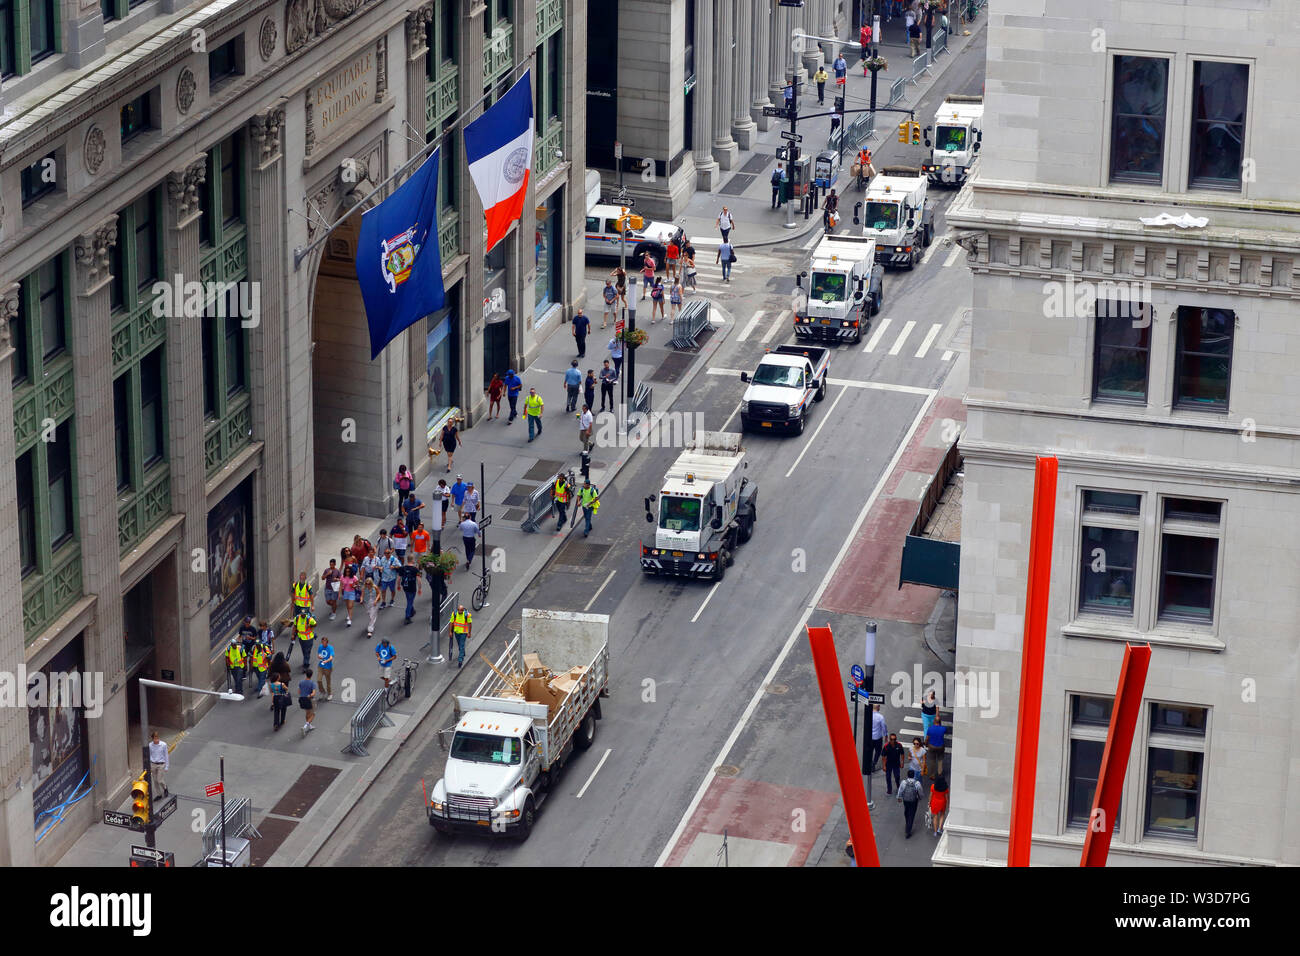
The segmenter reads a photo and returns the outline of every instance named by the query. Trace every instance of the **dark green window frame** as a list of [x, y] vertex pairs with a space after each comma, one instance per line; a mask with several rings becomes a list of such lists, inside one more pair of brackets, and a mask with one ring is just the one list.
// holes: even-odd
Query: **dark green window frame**
[[115, 443], [117, 462], [117, 485], [119, 496], [126, 496], [142, 490], [149, 483], [154, 467], [167, 461], [166, 380], [166, 345], [159, 345], [130, 366], [114, 381]]
[[[23, 168], [21, 175], [21, 189], [22, 207], [26, 208], [39, 199], [55, 191], [58, 185], [58, 169], [56, 153], [52, 152]], [[48, 179], [47, 172], [51, 168], [54, 172], [54, 180]]]
[[151, 93], [147, 91], [134, 99], [123, 105], [120, 111], [120, 131], [121, 143], [124, 145], [140, 134], [155, 128], [155, 119], [151, 99]]
[[243, 75], [242, 36], [237, 36], [213, 49], [208, 53], [209, 69], [209, 91], [213, 91], [224, 81], [231, 77]]
[[34, 64], [61, 52], [62, 5], [56, 0], [0, 0], [0, 78], [30, 73]]
[[[201, 210], [200, 241], [204, 247], [222, 246], [228, 227], [244, 221], [246, 199], [244, 195], [245, 175], [245, 161], [242, 134], [236, 133], [207, 152], [206, 181], [199, 189]], [[215, 210], [221, 210], [221, 217], [214, 216]], [[227, 195], [233, 184], [233, 195]]]
[[111, 250], [111, 270], [113, 278], [110, 293], [111, 307], [115, 313], [134, 313], [145, 301], [154, 297], [152, 287], [163, 275], [162, 251], [164, 238], [162, 226], [163, 210], [162, 188], [155, 188], [118, 213], [118, 240]]

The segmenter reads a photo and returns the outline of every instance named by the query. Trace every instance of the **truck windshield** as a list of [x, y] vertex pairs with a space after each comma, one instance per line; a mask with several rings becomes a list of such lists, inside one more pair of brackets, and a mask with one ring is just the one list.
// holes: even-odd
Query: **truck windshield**
[[663, 496], [660, 500], [661, 507], [660, 516], [660, 527], [668, 531], [681, 532], [695, 532], [700, 530], [701, 499], [672, 497]]
[[868, 202], [866, 206], [863, 221], [866, 228], [881, 230], [898, 228], [898, 207], [896, 203], [884, 202]]
[[846, 276], [842, 274], [815, 271], [812, 276], [810, 299], [823, 302], [839, 302], [845, 300], [846, 284]]
[[936, 128], [935, 141], [935, 149], [942, 151], [962, 151], [966, 149], [967, 133], [966, 127], [941, 125]]
[[756, 370], [751, 380], [753, 384], [784, 387], [802, 387], [802, 370], [798, 367], [769, 364], [761, 364]]
[[472, 762], [493, 763], [515, 765], [520, 764], [521, 754], [520, 741], [516, 738], [485, 734], [457, 732], [453, 738], [450, 755], [451, 758]]

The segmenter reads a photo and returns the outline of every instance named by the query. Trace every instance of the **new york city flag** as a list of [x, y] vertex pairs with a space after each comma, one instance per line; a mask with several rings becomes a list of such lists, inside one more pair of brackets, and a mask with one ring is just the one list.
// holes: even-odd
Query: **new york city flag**
[[525, 72], [517, 82], [477, 119], [464, 128], [464, 139], [468, 169], [484, 207], [487, 232], [486, 248], [489, 252], [506, 234], [511, 226], [522, 215], [533, 159], [533, 97], [530, 72]]

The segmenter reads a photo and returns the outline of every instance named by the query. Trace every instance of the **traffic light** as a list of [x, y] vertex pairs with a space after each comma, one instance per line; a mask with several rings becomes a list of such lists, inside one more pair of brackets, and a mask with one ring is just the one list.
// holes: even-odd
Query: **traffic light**
[[898, 142], [906, 145], [909, 140], [909, 121], [904, 121], [899, 124], [898, 131]]
[[625, 231], [638, 231], [644, 229], [644, 221], [641, 216], [632, 214], [624, 214], [618, 218], [617, 223], [618, 228], [621, 233]]
[[132, 814], [134, 823], [141, 826], [149, 824], [150, 819], [149, 785], [144, 772], [133, 783], [131, 792], [132, 796]]
[[915, 122], [910, 122], [911, 138], [911, 145], [921, 145], [922, 137], [921, 127], [919, 123]]

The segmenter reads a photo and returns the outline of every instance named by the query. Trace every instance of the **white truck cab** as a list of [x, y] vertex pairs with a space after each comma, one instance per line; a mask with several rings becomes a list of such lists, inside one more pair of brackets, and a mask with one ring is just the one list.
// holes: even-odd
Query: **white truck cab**
[[983, 96], [975, 96], [949, 94], [937, 110], [933, 126], [925, 129], [926, 145], [932, 147], [932, 159], [923, 168], [930, 183], [960, 186], [972, 173], [982, 140]]
[[[927, 201], [927, 178], [918, 167], [886, 166], [871, 181], [861, 208], [860, 219], [864, 236], [876, 240], [876, 260], [888, 266], [913, 268], [933, 238], [933, 209]], [[859, 222], [859, 212], [855, 206], [854, 222]]]

